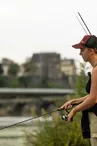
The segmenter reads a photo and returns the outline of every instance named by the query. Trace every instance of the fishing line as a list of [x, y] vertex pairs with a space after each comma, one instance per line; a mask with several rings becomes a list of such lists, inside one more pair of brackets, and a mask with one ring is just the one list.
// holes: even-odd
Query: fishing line
[[88, 34], [80, 21], [77, 16], [76, 17], [84, 31], [85, 31], [86, 34]]
[[80, 17], [85, 26], [91, 36], [91, 33], [89, 29], [84, 20], [79, 12], [78, 13], [78, 14]]

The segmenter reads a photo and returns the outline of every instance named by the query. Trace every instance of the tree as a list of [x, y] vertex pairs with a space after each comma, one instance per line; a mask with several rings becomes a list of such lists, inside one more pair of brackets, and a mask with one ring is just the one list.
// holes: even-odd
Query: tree
[[29, 59], [24, 62], [26, 63], [23, 63], [24, 73], [24, 74], [31, 75], [35, 74], [35, 73], [37, 69], [37, 67], [35, 63], [30, 60], [32, 59]]
[[2, 64], [0, 62], [0, 74], [1, 76], [4, 72]]
[[11, 63], [8, 68], [8, 75], [14, 76], [18, 76], [16, 75], [18, 74], [20, 70], [20, 66], [16, 63]]
[[80, 72], [76, 79], [76, 82], [75, 89], [77, 97], [80, 96], [85, 96], [87, 94], [85, 88], [86, 88], [85, 85], [86, 87], [87, 77], [85, 72], [85, 68], [86, 64], [84, 63], [80, 63]]

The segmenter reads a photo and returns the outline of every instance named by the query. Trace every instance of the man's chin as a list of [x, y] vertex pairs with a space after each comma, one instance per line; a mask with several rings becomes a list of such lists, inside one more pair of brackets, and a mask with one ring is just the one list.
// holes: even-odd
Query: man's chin
[[83, 58], [84, 62], [88, 62], [88, 61]]

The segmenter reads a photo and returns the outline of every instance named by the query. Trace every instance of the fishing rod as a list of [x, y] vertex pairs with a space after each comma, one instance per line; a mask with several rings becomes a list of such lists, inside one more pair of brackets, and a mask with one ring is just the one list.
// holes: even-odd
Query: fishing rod
[[[78, 13], [78, 14], [85, 26], [90, 35], [91, 35], [91, 33], [89, 29], [84, 20], [79, 12]], [[78, 20], [85, 32], [87, 35], [87, 33], [79, 20], [77, 16], [77, 18]]]
[[38, 118], [42, 117], [47, 115], [58, 111], [65, 110], [67, 113], [63, 116], [62, 117], [63, 120], [67, 121], [68, 120], [68, 116], [69, 112], [67, 109], [57, 109], [55, 110], [54, 110], [50, 112], [37, 116], [24, 120], [10, 125], [0, 128], [0, 130], [1, 130], [12, 127], [17, 126], [21, 124], [35, 119]]
[[77, 16], [76, 17], [84, 31], [85, 31], [86, 34], [88, 34], [82, 24]]
[[[1, 130], [12, 127], [17, 126], [23, 123], [36, 119], [50, 114], [55, 112], [65, 110], [66, 112], [66, 114], [61, 117], [63, 121], [64, 120], [67, 121], [68, 119], [68, 114], [70, 113], [67, 109], [63, 108], [62, 109], [60, 108], [57, 109], [44, 114], [30, 118], [16, 123], [6, 126], [5, 126], [1, 128], [0, 129]], [[73, 107], [77, 105], [81, 103], [74, 103], [76, 104], [72, 104], [72, 108]], [[73, 118], [70, 120], [73, 121]]]

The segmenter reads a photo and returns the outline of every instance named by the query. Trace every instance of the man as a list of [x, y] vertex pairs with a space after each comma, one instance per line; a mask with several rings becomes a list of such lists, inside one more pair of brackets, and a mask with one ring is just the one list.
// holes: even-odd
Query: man
[[[89, 62], [93, 68], [92, 70], [91, 77], [89, 83], [88, 83], [86, 88], [88, 93], [86, 96], [76, 99], [71, 99], [73, 100], [68, 101], [63, 105], [59, 108], [59, 110], [64, 109], [70, 109], [72, 108], [71, 112], [68, 115], [68, 121], [71, 121], [72, 119], [76, 114], [78, 112], [82, 111], [82, 120], [81, 122], [82, 126], [82, 130], [83, 138], [90, 138], [91, 144], [91, 146], [97, 146], [97, 37], [94, 35], [85, 35], [81, 41], [77, 44], [71, 46], [76, 49], [80, 49], [80, 54], [85, 62]], [[73, 108], [73, 104], [78, 104], [74, 107]]]

